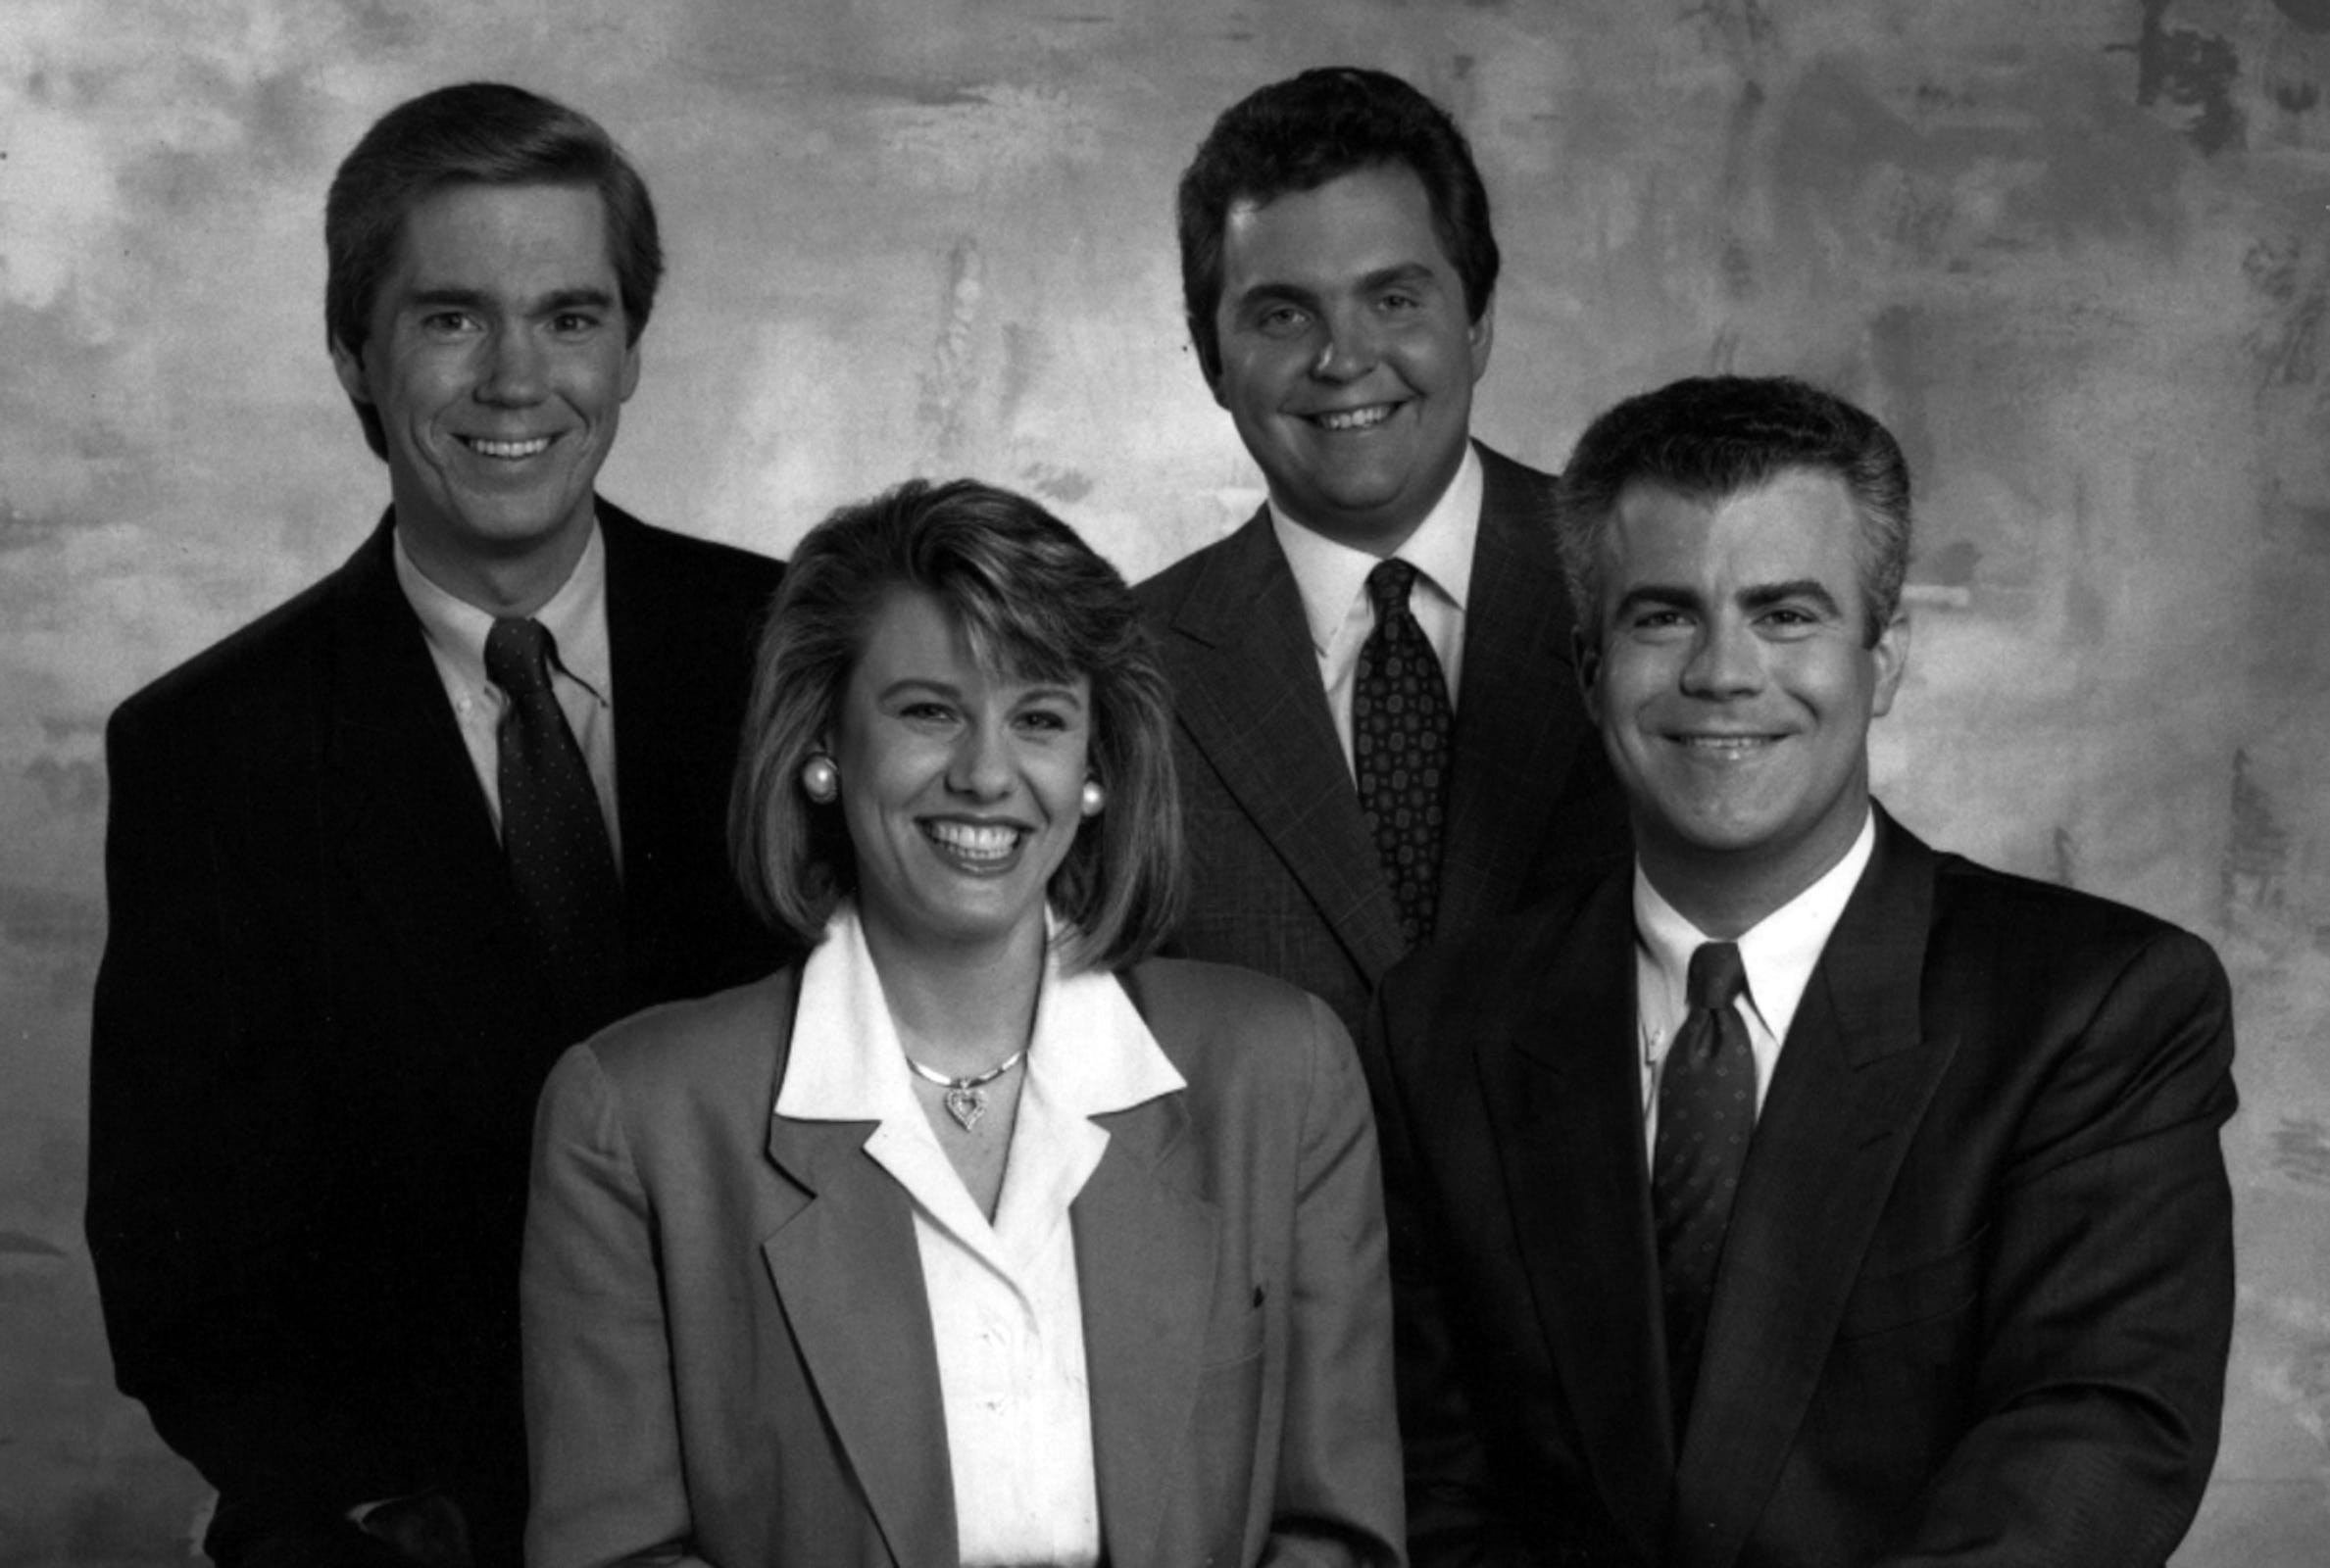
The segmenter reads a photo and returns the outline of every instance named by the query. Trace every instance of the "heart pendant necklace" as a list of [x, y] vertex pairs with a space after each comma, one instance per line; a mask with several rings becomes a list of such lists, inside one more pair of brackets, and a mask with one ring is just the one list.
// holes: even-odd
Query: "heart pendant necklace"
[[944, 1089], [943, 1103], [950, 1116], [967, 1132], [971, 1131], [987, 1110], [987, 1098], [982, 1087], [1005, 1075], [1024, 1058], [1026, 1052], [1023, 1048], [991, 1069], [965, 1078], [952, 1078], [926, 1066], [910, 1056], [906, 1058], [910, 1069], [923, 1080]]

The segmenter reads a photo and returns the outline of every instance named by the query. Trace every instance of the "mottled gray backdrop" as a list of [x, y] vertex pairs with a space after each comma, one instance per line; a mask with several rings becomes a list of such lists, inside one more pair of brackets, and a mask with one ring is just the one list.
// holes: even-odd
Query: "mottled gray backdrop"
[[2180, 1562], [2191, 1568], [2322, 1561], [2330, 1513], [2330, 0], [1637, 0], [1633, 3], [941, 0], [0, 0], [0, 1564], [159, 1564], [187, 1554], [203, 1491], [113, 1388], [80, 1230], [89, 987], [104, 936], [102, 722], [120, 697], [345, 559], [386, 496], [323, 353], [320, 211], [329, 171], [371, 119], [404, 96], [463, 76], [510, 77], [600, 115], [644, 166], [665, 217], [672, 266], [605, 490], [650, 519], [779, 554], [827, 508], [911, 473], [974, 473], [1042, 495], [1134, 577], [1215, 536], [1249, 512], [1259, 482], [1183, 344], [1168, 210], [1173, 178], [1215, 113], [1255, 85], [1307, 65], [1355, 60], [1402, 72], [1449, 104], [1476, 140], [1509, 261], [1479, 428], [1520, 458], [1556, 466], [1586, 416], [1615, 397], [1694, 370], [1804, 371], [1870, 406], [1903, 436], [1921, 487], [1909, 680], [1877, 736], [1878, 791], [1917, 831], [2004, 865], [2129, 900], [2206, 933], [2236, 977], [2245, 1108], [2226, 1138], [2240, 1202], [2241, 1307], [2218, 1477]]

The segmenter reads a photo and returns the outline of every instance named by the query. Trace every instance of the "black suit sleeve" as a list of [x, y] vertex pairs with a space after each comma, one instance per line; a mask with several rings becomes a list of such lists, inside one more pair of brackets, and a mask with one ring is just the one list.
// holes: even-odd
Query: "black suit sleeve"
[[418, 1489], [371, 1448], [364, 1423], [321, 1403], [303, 1369], [317, 1359], [319, 1321], [302, 1289], [304, 1241], [327, 1221], [329, 1160], [317, 1145], [322, 1125], [295, 1053], [273, 1050], [236, 935], [256, 917], [250, 891], [237, 873], [216, 783], [240, 788], [235, 773], [212, 771], [201, 728], [129, 703], [109, 725], [108, 937], [93, 1003], [87, 1227], [120, 1389], [144, 1402], [161, 1436], [223, 1494], [211, 1547], [223, 1561], [295, 1540], [314, 1561], [362, 1560], [366, 1544], [344, 1518], [346, 1506]]
[[1419, 1187], [1423, 1179], [1393, 1063], [1393, 1039], [1386, 994], [1400, 985], [1397, 975], [1373, 1000], [1360, 1053], [1373, 1100], [1383, 1174], [1394, 1311], [1397, 1403], [1403, 1443], [1409, 1552], [1413, 1568], [1524, 1568], [1532, 1559], [1508, 1526], [1481, 1422], [1458, 1347], [1460, 1327], [1443, 1282], [1449, 1277]]
[[2195, 1514], [2215, 1453], [2234, 1301], [2231, 1200], [2217, 1131], [2235, 1107], [2230, 993], [2216, 957], [2195, 937], [2164, 930], [2137, 950], [2100, 991], [2089, 1018], [2027, 1110], [1994, 1205], [1981, 1311], [1986, 1330], [1973, 1389], [1980, 1414], [1941, 1464], [1901, 1547], [1881, 1559], [1889, 1568], [2047, 1562], [2080, 1568], [2161, 1564]]

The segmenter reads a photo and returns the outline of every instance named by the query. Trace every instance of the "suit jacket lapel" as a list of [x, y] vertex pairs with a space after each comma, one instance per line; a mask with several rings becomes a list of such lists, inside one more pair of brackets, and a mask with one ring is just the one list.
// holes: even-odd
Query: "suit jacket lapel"
[[701, 869], [690, 864], [685, 846], [723, 841], [727, 779], [702, 777], [703, 759], [732, 756], [736, 718], [719, 704], [722, 687], [694, 665], [704, 655], [702, 639], [684, 634], [707, 611], [677, 598], [685, 589], [658, 565], [659, 541], [653, 531], [603, 500], [599, 508], [607, 554], [607, 613], [616, 686], [617, 801], [621, 824], [623, 896], [629, 978], [635, 982], [660, 970], [649, 955], [660, 944], [680, 940], [700, 929]]
[[325, 748], [324, 832], [337, 842], [355, 880], [420, 992], [435, 998], [447, 1019], [473, 1020], [475, 1038], [465, 1043], [504, 1057], [527, 1055], [509, 1045], [543, 1036], [542, 1002], [506, 881], [490, 814], [419, 624], [395, 579], [387, 516], [333, 580], [334, 633], [329, 666], [315, 676]]
[[1174, 1094], [1098, 1120], [1111, 1136], [1108, 1149], [1071, 1207], [1090, 1389], [1095, 1461], [1106, 1560], [1119, 1568], [1172, 1568], [1155, 1562], [1153, 1551], [1171, 1469], [1160, 1458], [1180, 1451], [1193, 1408], [1217, 1259], [1217, 1218], [1214, 1205], [1195, 1196], [1182, 1095]]
[[1177, 715], [1229, 791], [1299, 881], [1372, 984], [1406, 952], [1397, 912], [1332, 723], [1294, 576], [1272, 535], [1265, 508], [1212, 556], [1172, 626], [1184, 642], [1175, 669]]
[[762, 1252], [789, 1326], [878, 1529], [901, 1568], [951, 1568], [958, 1554], [943, 1396], [910, 1200], [902, 1188], [864, 1152], [869, 1124], [805, 1122], [772, 1116], [767, 1152], [788, 1181], [779, 1191]]
[[1519, 999], [1484, 1011], [1508, 1027], [1484, 1029], [1476, 1048], [1521, 1258], [1553, 1360], [1585, 1446], [1581, 1460], [1595, 1473], [1613, 1518], [1649, 1558], [1657, 1541], [1672, 1463], [1664, 1396], [1657, 1260], [1650, 1213], [1635, 1022], [1631, 867], [1595, 885], [1573, 920], [1548, 931], [1532, 960], [1516, 966]]
[[1925, 1035], [1920, 1018], [1920, 983], [1932, 897], [1932, 853], [1880, 813], [1877, 851], [1824, 949], [1789, 1035], [1758, 1124], [1728, 1230], [1688, 1440], [1678, 1467], [1667, 1560], [1691, 1568], [1732, 1564], [1765, 1503], [1810, 1400], [1852, 1287], [1914, 1129], [1954, 1054], [1955, 1039]]
[[1537, 847], [1548, 831], [1577, 747], [1597, 744], [1577, 709], [1570, 638], [1572, 621], [1554, 550], [1549, 498], [1518, 466], [1485, 449], [1483, 501], [1468, 596], [1449, 822], [1443, 853], [1438, 919], [1443, 930], [1464, 929], [1514, 906], [1526, 869], [1537, 861]]

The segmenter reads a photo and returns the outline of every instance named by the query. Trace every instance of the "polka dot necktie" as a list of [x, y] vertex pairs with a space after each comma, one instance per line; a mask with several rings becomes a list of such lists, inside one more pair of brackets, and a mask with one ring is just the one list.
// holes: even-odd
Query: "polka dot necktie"
[[618, 871], [599, 802], [584, 758], [552, 688], [551, 665], [556, 647], [549, 631], [534, 619], [497, 618], [485, 642], [486, 674], [508, 699], [498, 731], [499, 780], [505, 856], [523, 920], [570, 1025], [586, 1033], [614, 1017], [620, 994], [620, 908]]
[[1675, 1438], [1679, 1447], [1694, 1390], [1728, 1217], [1756, 1121], [1756, 1067], [1745, 1022], [1735, 1004], [1747, 986], [1738, 945], [1707, 942], [1692, 953], [1686, 980], [1688, 1014], [1667, 1053], [1659, 1080], [1657, 1129], [1652, 1177]]
[[1429, 939], [1434, 925], [1453, 717], [1445, 677], [1435, 653], [1409, 607], [1410, 593], [1417, 573], [1412, 564], [1391, 558], [1376, 564], [1365, 581], [1376, 623], [1361, 650], [1352, 706], [1355, 775], [1359, 801], [1368, 822], [1386, 878], [1392, 887], [1408, 948], [1413, 949]]

